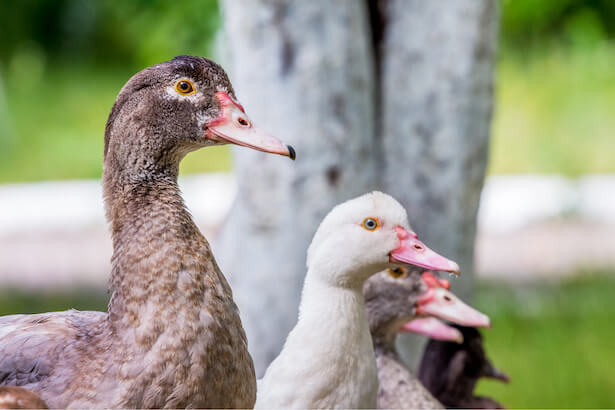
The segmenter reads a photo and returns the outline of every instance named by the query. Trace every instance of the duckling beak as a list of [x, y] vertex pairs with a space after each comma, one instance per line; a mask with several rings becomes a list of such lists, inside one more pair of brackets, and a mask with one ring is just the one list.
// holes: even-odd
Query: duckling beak
[[444, 271], [460, 275], [460, 269], [458, 264], [436, 253], [419, 240], [417, 234], [413, 232], [409, 232], [401, 226], [397, 226], [395, 229], [400, 242], [399, 247], [390, 253], [390, 262], [409, 264], [428, 269]]
[[293, 161], [296, 157], [296, 153], [292, 146], [284, 144], [274, 136], [268, 134], [254, 126], [252, 122], [245, 113], [242, 106], [236, 102], [225, 92], [219, 91], [216, 96], [222, 107], [222, 112], [221, 116], [204, 125], [206, 138], [221, 143], [229, 143], [246, 147], [261, 151], [290, 157]]
[[400, 331], [407, 332], [411, 332], [425, 335], [433, 339], [445, 341], [450, 341], [459, 343], [463, 343], [463, 336], [459, 330], [448, 325], [433, 317], [428, 317], [426, 318], [421, 318], [415, 319], [403, 325]]
[[417, 315], [430, 316], [445, 320], [465, 326], [480, 327], [489, 327], [491, 326], [489, 317], [466, 304], [458, 298], [450, 291], [441, 287], [431, 287], [418, 299], [416, 310]]

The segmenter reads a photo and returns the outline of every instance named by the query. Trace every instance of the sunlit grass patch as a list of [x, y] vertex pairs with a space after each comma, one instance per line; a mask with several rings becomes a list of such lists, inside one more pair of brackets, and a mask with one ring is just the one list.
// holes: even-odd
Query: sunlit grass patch
[[493, 328], [483, 332], [488, 353], [495, 365], [508, 373], [512, 379], [509, 385], [486, 380], [479, 384], [478, 393], [492, 396], [509, 408], [613, 408], [615, 404], [615, 373], [611, 370], [615, 359], [613, 344], [615, 337], [615, 274], [607, 274], [599, 276], [584, 276], [557, 284], [546, 284], [515, 288], [498, 283], [482, 284], [476, 292], [475, 306], [491, 316]]
[[[99, 69], [89, 66], [52, 66], [40, 75], [28, 77], [6, 70], [3, 77], [7, 103], [5, 116], [10, 119], [10, 126], [0, 129], [0, 183], [26, 181], [83, 178], [99, 178], [102, 172], [103, 145], [106, 120], [119, 90], [133, 73], [119, 68], [111, 69], [107, 67]], [[182, 172], [198, 172], [226, 171], [230, 169], [230, 157], [228, 147], [203, 150], [189, 155], [182, 166]]]
[[497, 71], [495, 116], [493, 121], [489, 172], [493, 174], [510, 173], [561, 173], [572, 176], [590, 173], [615, 173], [615, 163], [612, 158], [615, 151], [615, 116], [613, 112], [615, 101], [615, 46], [605, 45], [590, 49], [546, 49], [527, 54], [508, 53], [500, 58]]

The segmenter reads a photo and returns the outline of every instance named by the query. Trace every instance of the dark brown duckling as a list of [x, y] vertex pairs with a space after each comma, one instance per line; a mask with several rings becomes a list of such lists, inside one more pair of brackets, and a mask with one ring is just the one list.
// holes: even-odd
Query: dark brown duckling
[[198, 408], [253, 407], [256, 390], [255, 375], [245, 335], [230, 287], [218, 267], [208, 244], [185, 207], [177, 182], [179, 163], [186, 154], [202, 147], [232, 143], [267, 152], [294, 157], [293, 149], [254, 127], [237, 100], [228, 76], [219, 65], [205, 58], [182, 56], [148, 68], [133, 76], [122, 89], [110, 114], [105, 133], [103, 185], [105, 205], [113, 240], [111, 279], [112, 294], [107, 313], [71, 311], [0, 317], [0, 385], [22, 386], [38, 394], [53, 408], [79, 407]]
[[[438, 279], [429, 272], [421, 272], [403, 267], [399, 267], [375, 275], [368, 280], [363, 289], [378, 371], [379, 386], [377, 401], [377, 408], [408, 408], [439, 409], [443, 408], [442, 404], [435, 398], [429, 392], [404, 364], [395, 347], [396, 338], [399, 332], [414, 332], [457, 340], [460, 334], [437, 320], [436, 317], [456, 321], [484, 326], [490, 325], [488, 317], [466, 305], [447, 289], [451, 286], [447, 281]], [[432, 319], [427, 321], [418, 317]], [[435, 321], [440, 326], [434, 326]]]
[[472, 327], [452, 325], [461, 332], [464, 340], [461, 344], [435, 340], [430, 340], [427, 345], [419, 369], [419, 378], [429, 391], [448, 408], [476, 408], [480, 409], [497, 408], [505, 408], [502, 404], [488, 397], [475, 396], [473, 392], [477, 382], [481, 377], [492, 378], [508, 383], [510, 378], [503, 372], [495, 368], [489, 360], [483, 347], [482, 337], [479, 331]]
[[13, 386], [0, 386], [0, 409], [48, 409], [47, 404], [36, 394], [26, 389]]

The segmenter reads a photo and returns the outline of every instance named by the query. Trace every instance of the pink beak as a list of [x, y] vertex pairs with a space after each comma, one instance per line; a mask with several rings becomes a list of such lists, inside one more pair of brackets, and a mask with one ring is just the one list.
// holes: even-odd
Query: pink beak
[[463, 343], [463, 336], [459, 330], [448, 325], [433, 317], [428, 317], [426, 318], [418, 318], [411, 321], [402, 326], [401, 331], [406, 332], [412, 332], [425, 335], [433, 339], [447, 341], [453, 341], [459, 343]]
[[423, 315], [435, 317], [462, 325], [476, 327], [490, 327], [490, 322], [489, 317], [464, 303], [451, 292], [443, 287], [437, 286], [430, 284], [433, 274], [426, 272], [422, 275], [428, 286], [428, 290], [418, 301], [418, 305], [416, 309], [417, 315]]
[[416, 311], [417, 315], [427, 315], [428, 317], [415, 319], [402, 326], [401, 331], [423, 334], [437, 340], [454, 341], [458, 343], [463, 343], [463, 336], [458, 330], [443, 323], [438, 318], [450, 321], [465, 326], [490, 327], [490, 320], [487, 316], [464, 303], [449, 291], [451, 285], [448, 281], [435, 277], [430, 271], [422, 273], [422, 278], [429, 289], [418, 299]]
[[430, 249], [418, 239], [417, 233], [409, 232], [399, 225], [395, 229], [400, 242], [399, 247], [390, 253], [390, 261], [395, 262], [414, 265], [428, 269], [444, 271], [460, 275], [460, 270], [458, 264], [438, 254]]
[[242, 106], [236, 102], [225, 92], [219, 91], [215, 94], [222, 106], [222, 115], [218, 118], [205, 125], [206, 138], [219, 142], [221, 141], [246, 147], [265, 152], [287, 156], [294, 160], [297, 156], [292, 146], [284, 144], [276, 138], [255, 127], [245, 113]]

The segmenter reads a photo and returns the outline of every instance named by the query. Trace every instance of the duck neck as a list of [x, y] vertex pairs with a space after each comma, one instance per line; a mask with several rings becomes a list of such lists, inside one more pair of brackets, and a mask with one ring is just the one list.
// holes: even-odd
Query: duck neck
[[377, 356], [380, 355], [395, 356], [393, 357], [398, 358], [398, 354], [395, 346], [397, 338], [397, 332], [372, 332], [372, 338], [373, 342], [374, 350]]
[[[292, 359], [297, 354], [320, 359], [309, 361], [313, 364], [301, 370], [306, 373], [297, 377], [312, 377], [317, 373], [320, 381], [330, 386], [337, 385], [343, 391], [349, 389], [348, 394], [353, 397], [343, 406], [354, 408], [375, 408], [378, 384], [376, 362], [368, 325], [361, 286], [342, 287], [321, 281], [308, 271], [303, 291], [298, 323], [284, 348], [294, 351], [288, 356]], [[326, 405], [331, 406], [336, 403], [331, 402]]]
[[[209, 247], [185, 207], [177, 182], [177, 166], [172, 166], [137, 175], [112, 167], [105, 167], [104, 190], [107, 216], [110, 221], [113, 245], [111, 284], [112, 295], [109, 305], [109, 320], [117, 330], [125, 328], [145, 329], [154, 335], [161, 330], [156, 328], [169, 312], [189, 309], [198, 310], [203, 300], [203, 272], [207, 272], [205, 257], [210, 256]], [[104, 165], [109, 165], [108, 157]]]
[[[342, 357], [353, 354], [361, 355], [367, 354], [366, 358], [373, 357], [373, 348], [369, 331], [361, 287], [338, 287], [311, 277], [309, 270], [308, 272], [302, 294], [301, 304], [299, 310], [299, 320], [297, 324], [295, 333], [299, 334], [299, 340], [307, 336], [310, 340], [316, 336], [320, 341], [313, 348], [325, 350], [324, 355], [333, 354]], [[361, 356], [357, 356], [357, 361], [360, 361]], [[343, 354], [338, 352], [343, 350]]]
[[339, 318], [331, 318], [331, 311], [335, 312], [335, 316], [341, 315], [345, 320], [354, 325], [360, 324], [362, 328], [368, 329], [363, 297], [360, 286], [339, 287], [320, 280], [316, 278], [308, 271], [302, 293], [301, 303], [299, 311], [300, 322], [303, 320], [310, 320], [325, 321], [330, 319], [335, 323]]

